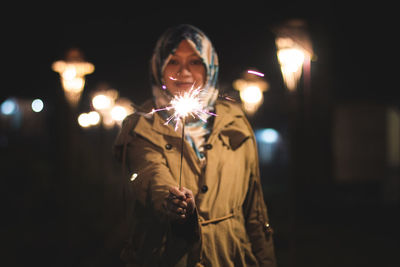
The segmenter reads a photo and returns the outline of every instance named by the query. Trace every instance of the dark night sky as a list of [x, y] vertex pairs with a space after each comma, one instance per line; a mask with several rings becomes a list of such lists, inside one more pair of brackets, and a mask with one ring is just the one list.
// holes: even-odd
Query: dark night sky
[[3, 34], [5, 42], [3, 62], [8, 74], [3, 77], [2, 100], [9, 96], [50, 98], [59, 87], [58, 74], [51, 70], [51, 63], [63, 57], [63, 53], [72, 46], [77, 46], [84, 52], [86, 59], [95, 65], [96, 71], [87, 77], [86, 93], [96, 89], [99, 83], [104, 82], [119, 90], [122, 96], [128, 97], [135, 102], [140, 102], [151, 95], [148, 84], [148, 61], [157, 38], [167, 27], [181, 23], [191, 23], [206, 32], [214, 43], [220, 58], [220, 81], [222, 87], [230, 87], [232, 82], [244, 70], [249, 67], [255, 67], [265, 73], [273, 91], [283, 86], [275, 55], [274, 36], [270, 28], [288, 19], [302, 19], [307, 22], [317, 60], [312, 63], [312, 74], [320, 80], [314, 86], [327, 88], [336, 101], [364, 98], [380, 101], [391, 101], [400, 95], [389, 80], [390, 75], [380, 76], [391, 60], [385, 52], [389, 36], [387, 30], [391, 16], [378, 6], [355, 5], [351, 6], [325, 1], [291, 3], [287, 2], [261, 5], [249, 3], [245, 6], [232, 6], [228, 9], [215, 8], [126, 8], [112, 4], [84, 9], [77, 12], [49, 8], [45, 11], [33, 12], [28, 8], [23, 12], [16, 12], [7, 22]]

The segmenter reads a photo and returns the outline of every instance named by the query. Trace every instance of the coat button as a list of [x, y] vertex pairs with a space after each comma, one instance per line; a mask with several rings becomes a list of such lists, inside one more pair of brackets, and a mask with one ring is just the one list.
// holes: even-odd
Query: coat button
[[204, 194], [205, 193], [208, 191], [208, 186], [207, 185], [203, 185], [201, 188], [201, 190]]
[[170, 144], [166, 144], [165, 147], [168, 151], [169, 150], [172, 148], [172, 145]]
[[213, 146], [211, 145], [213, 144], [207, 144], [203, 147], [207, 150], [211, 150]]

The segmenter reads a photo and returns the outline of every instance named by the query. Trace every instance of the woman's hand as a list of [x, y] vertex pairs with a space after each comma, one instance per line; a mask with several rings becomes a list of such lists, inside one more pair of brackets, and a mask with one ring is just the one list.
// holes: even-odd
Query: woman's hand
[[170, 193], [167, 199], [167, 206], [168, 212], [172, 219], [183, 221], [194, 212], [195, 208], [195, 204], [194, 197], [192, 191], [184, 187], [180, 189], [177, 187], [171, 187], [169, 190]]

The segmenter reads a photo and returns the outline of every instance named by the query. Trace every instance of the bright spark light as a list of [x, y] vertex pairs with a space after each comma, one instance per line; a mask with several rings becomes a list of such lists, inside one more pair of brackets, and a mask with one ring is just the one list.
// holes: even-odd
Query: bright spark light
[[247, 73], [256, 75], [262, 77], [264, 77], [264, 74], [263, 73], [252, 70], [248, 70]]
[[156, 112], [164, 110], [169, 110], [173, 109], [174, 113], [169, 117], [165, 123], [167, 126], [172, 120], [175, 124], [175, 131], [177, 130], [181, 122], [188, 116], [192, 116], [193, 118], [197, 118], [206, 121], [200, 116], [204, 114], [216, 116], [216, 114], [210, 112], [205, 108], [203, 108], [202, 102], [200, 98], [201, 89], [198, 88], [196, 89], [192, 86], [190, 90], [174, 96], [169, 105], [164, 108], [157, 109], [153, 109], [149, 114], [153, 114]]

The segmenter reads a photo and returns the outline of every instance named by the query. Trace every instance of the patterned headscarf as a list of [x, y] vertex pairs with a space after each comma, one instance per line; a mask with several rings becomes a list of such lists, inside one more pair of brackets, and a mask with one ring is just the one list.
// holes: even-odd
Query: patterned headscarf
[[218, 90], [216, 89], [219, 65], [217, 54], [209, 38], [199, 29], [191, 25], [185, 24], [180, 25], [167, 29], [161, 36], [157, 42], [151, 61], [151, 79], [153, 96], [154, 96], [157, 107], [165, 107], [169, 103], [173, 96], [164, 85], [163, 76], [164, 69], [171, 57], [175, 52], [181, 41], [187, 40], [202, 60], [206, 70], [206, 82], [200, 94], [201, 101], [205, 107], [211, 111], [218, 96]]

